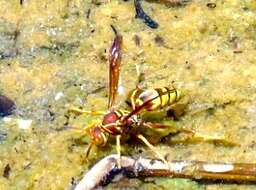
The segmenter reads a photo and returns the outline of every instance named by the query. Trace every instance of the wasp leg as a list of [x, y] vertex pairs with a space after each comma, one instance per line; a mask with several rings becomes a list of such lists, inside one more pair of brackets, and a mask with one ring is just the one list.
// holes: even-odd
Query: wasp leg
[[106, 114], [106, 111], [93, 111], [85, 110], [78, 108], [74, 107], [70, 107], [68, 110], [69, 113], [71, 113], [71, 112], [76, 114], [78, 115], [83, 114], [98, 115], [102, 115]]
[[194, 138], [196, 138], [204, 142], [206, 142], [210, 143], [219, 144], [225, 146], [240, 146], [240, 144], [231, 140], [226, 136], [210, 136], [202, 135], [198, 133], [195, 133], [194, 136]]
[[196, 143], [200, 142], [209, 143], [217, 144], [225, 146], [239, 146], [239, 144], [228, 139], [228, 137], [218, 136], [210, 136], [204, 135], [197, 133], [191, 134], [193, 133], [187, 133], [188, 136], [187, 137], [185, 133], [185, 136], [178, 136], [171, 139], [170, 142], [174, 144], [181, 143], [185, 144], [190, 143]]
[[88, 158], [93, 144], [91, 142], [86, 149], [85, 154], [86, 154], [86, 158]]
[[120, 141], [121, 135], [117, 135], [116, 138], [116, 149], [118, 156], [118, 161], [117, 159], [118, 164], [117, 162], [118, 166], [119, 170], [121, 167], [121, 148]]
[[167, 165], [169, 166], [168, 162], [166, 160], [162, 154], [158, 152], [154, 146], [142, 135], [140, 134], [138, 134], [137, 137], [138, 138], [142, 141], [155, 153], [157, 157], [161, 160]]

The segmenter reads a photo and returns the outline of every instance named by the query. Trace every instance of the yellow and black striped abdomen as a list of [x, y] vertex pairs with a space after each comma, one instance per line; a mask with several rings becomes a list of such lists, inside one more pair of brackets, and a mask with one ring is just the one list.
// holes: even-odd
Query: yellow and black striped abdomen
[[[163, 108], [176, 102], [181, 98], [181, 92], [178, 90], [174, 88], [171, 89], [167, 87], [163, 87], [163, 88], [150, 89], [146, 90], [138, 89], [133, 90], [131, 93], [130, 99], [131, 105], [133, 109], [134, 110], [144, 104], [146, 110], [151, 111]], [[144, 103], [147, 102], [146, 104]]]

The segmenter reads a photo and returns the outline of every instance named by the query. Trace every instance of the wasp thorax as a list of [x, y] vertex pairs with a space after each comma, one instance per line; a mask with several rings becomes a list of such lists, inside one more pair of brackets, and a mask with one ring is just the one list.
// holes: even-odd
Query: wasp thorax
[[102, 131], [100, 126], [97, 126], [93, 127], [90, 131], [91, 136], [90, 134], [93, 144], [94, 144], [98, 146], [104, 146], [106, 144], [107, 140], [107, 139], [103, 131]]
[[111, 124], [116, 122], [116, 121], [120, 119], [119, 115], [114, 111], [112, 111], [108, 113], [104, 116], [102, 124], [105, 125]]
[[121, 118], [123, 117], [124, 113], [118, 110], [114, 111], [111, 111], [104, 116], [102, 124], [102, 129], [108, 133], [114, 135], [121, 134], [123, 132], [122, 129]]

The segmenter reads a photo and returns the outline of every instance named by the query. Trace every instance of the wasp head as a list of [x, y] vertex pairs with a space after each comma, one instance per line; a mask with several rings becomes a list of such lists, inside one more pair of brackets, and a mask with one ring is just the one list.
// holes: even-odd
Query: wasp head
[[102, 130], [100, 125], [95, 125], [95, 126], [91, 128], [89, 132], [91, 137], [92, 143], [98, 146], [105, 146], [107, 142], [107, 135]]

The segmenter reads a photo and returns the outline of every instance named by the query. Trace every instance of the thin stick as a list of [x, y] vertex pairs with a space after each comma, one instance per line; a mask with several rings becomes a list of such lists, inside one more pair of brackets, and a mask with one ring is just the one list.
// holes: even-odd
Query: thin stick
[[121, 164], [122, 168], [119, 170], [117, 166], [119, 157], [118, 155], [111, 155], [104, 158], [95, 165], [89, 172], [85, 174], [83, 178], [78, 184], [75, 188], [75, 190], [90, 190], [94, 188], [103, 184], [105, 185], [113, 179], [115, 175], [120, 174], [127, 177], [168, 177], [166, 176], [175, 177], [188, 178], [194, 180], [208, 180], [213, 181], [220, 180], [224, 182], [249, 183], [256, 183], [256, 164], [244, 163], [213, 163], [197, 161], [169, 161], [168, 166], [161, 161], [141, 158], [137, 160], [129, 157], [121, 156]]

